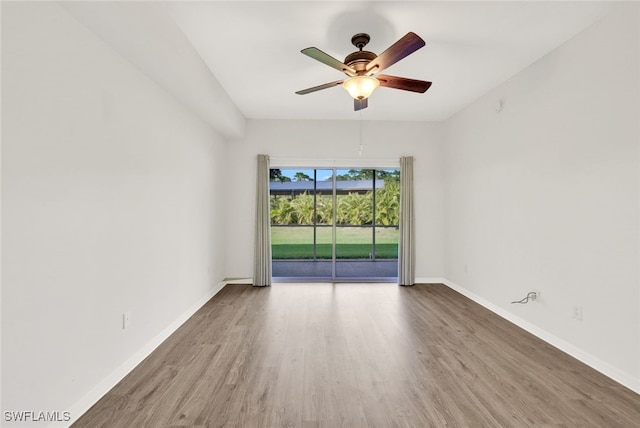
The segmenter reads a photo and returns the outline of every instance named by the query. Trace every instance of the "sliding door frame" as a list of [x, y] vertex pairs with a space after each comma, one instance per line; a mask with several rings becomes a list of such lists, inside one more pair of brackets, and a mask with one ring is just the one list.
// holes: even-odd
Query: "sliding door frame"
[[[317, 261], [317, 170], [332, 170], [332, 200], [333, 206], [332, 233], [331, 277], [276, 277], [277, 282], [391, 282], [397, 282], [398, 272], [395, 277], [346, 277], [337, 275], [337, 217], [338, 211], [337, 196], [337, 170], [354, 169], [360, 170], [365, 169], [373, 170], [400, 169], [399, 160], [367, 160], [355, 162], [332, 161], [333, 165], [329, 166], [325, 163], [320, 163], [290, 159], [271, 158], [271, 169], [313, 169], [314, 173], [314, 213], [312, 226], [313, 230], [313, 262]], [[375, 224], [376, 200], [375, 182], [376, 178], [374, 173], [372, 179], [372, 232], [372, 256], [375, 262], [376, 244], [375, 236], [377, 224]]]

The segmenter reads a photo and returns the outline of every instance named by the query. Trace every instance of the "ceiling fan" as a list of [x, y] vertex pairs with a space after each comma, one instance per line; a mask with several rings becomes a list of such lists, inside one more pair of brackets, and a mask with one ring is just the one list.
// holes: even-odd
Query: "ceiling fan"
[[348, 55], [343, 63], [315, 47], [303, 48], [302, 53], [346, 74], [348, 78], [297, 91], [296, 94], [302, 95], [333, 87], [341, 84], [350, 94], [354, 99], [354, 111], [362, 110], [368, 106], [368, 98], [375, 89], [380, 86], [414, 92], [423, 93], [431, 86], [431, 82], [387, 75], [377, 74], [424, 46], [426, 42], [413, 32], [409, 32], [379, 55], [363, 50], [370, 40], [370, 36], [365, 33], [354, 34], [351, 41], [359, 50]]

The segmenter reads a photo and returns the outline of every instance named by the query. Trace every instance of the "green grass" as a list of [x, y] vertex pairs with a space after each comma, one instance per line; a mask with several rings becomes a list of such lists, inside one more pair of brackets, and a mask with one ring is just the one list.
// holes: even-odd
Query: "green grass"
[[[313, 258], [313, 227], [272, 227], [272, 259], [308, 259]], [[336, 233], [336, 256], [341, 259], [369, 259], [372, 251], [372, 228], [362, 228], [338, 227]], [[394, 228], [376, 228], [376, 258], [398, 258], [398, 230]], [[316, 244], [316, 257], [323, 259], [332, 259], [332, 231], [330, 227], [317, 229]]]
[[[272, 247], [272, 259], [309, 259], [313, 258], [313, 244], [288, 244], [282, 245], [274, 244]], [[368, 259], [372, 249], [371, 245], [357, 244], [338, 244], [336, 250], [338, 259]], [[397, 244], [376, 244], [376, 258], [386, 258], [393, 259], [397, 258], [398, 252]], [[330, 260], [332, 257], [332, 248], [330, 244], [317, 244], [317, 250], [316, 257], [320, 259], [326, 259]]]

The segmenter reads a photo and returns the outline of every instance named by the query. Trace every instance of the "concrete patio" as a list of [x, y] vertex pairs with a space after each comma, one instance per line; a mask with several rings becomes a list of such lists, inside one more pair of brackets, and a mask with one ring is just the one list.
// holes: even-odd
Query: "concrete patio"
[[382, 260], [342, 260], [336, 261], [336, 274], [334, 279], [331, 260], [274, 260], [272, 264], [272, 275], [275, 280], [352, 280], [397, 281], [398, 263], [397, 259], [386, 259]]

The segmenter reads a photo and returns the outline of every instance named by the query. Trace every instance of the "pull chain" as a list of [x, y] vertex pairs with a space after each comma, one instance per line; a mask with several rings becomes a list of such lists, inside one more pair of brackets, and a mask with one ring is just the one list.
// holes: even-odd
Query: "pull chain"
[[362, 110], [360, 110], [359, 115], [359, 146], [358, 157], [362, 156], [363, 148], [363, 141], [362, 137], [363, 131], [362, 114]]

